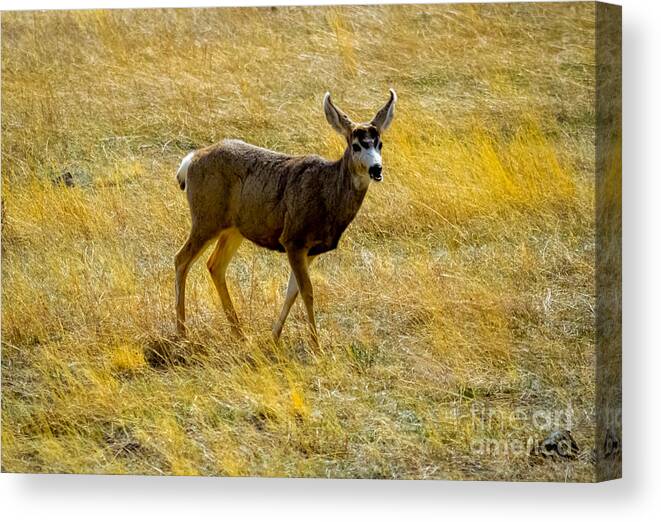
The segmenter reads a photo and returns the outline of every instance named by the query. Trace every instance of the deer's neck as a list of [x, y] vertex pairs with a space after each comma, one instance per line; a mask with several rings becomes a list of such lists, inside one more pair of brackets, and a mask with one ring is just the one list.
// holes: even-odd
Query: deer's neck
[[342, 158], [337, 161], [334, 165], [338, 175], [338, 179], [336, 196], [339, 204], [338, 207], [342, 209], [342, 213], [349, 221], [353, 219], [361, 206], [369, 185], [369, 176], [362, 175], [355, 170], [351, 157], [351, 150], [347, 148]]
[[355, 193], [364, 195], [369, 185], [370, 181], [369, 177], [366, 172], [359, 173], [353, 164], [351, 150], [348, 146], [341, 160], [341, 165], [342, 175], [346, 182], [351, 185], [352, 189]]

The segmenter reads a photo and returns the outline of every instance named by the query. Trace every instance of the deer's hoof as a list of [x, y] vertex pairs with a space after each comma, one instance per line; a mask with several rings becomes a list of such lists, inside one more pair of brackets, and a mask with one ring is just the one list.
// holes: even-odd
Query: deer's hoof
[[232, 325], [231, 329], [231, 333], [234, 338], [240, 341], [246, 341], [247, 337], [243, 331], [240, 327], [236, 325]]

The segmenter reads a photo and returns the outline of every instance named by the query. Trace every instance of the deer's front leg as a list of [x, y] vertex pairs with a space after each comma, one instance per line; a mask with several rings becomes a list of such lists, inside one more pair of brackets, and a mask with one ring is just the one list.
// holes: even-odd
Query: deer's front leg
[[[292, 306], [295, 301], [299, 291], [295, 275], [293, 270], [290, 275], [285, 298], [280, 315], [273, 327], [272, 332], [275, 342], [278, 342], [285, 322]], [[315, 258], [315, 256], [308, 256], [308, 268]]]
[[309, 263], [306, 249], [302, 249], [287, 247], [287, 253], [289, 262], [296, 280], [297, 285], [306, 308], [309, 326], [311, 331], [313, 345], [318, 349], [319, 343], [314, 314], [313, 303], [313, 291], [308, 270]]

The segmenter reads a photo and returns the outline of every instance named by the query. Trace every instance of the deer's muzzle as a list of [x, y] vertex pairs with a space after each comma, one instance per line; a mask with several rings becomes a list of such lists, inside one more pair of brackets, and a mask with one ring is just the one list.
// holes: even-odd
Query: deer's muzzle
[[368, 171], [370, 178], [374, 180], [375, 181], [379, 182], [383, 180], [382, 173], [382, 166], [378, 164], [370, 166], [368, 170]]

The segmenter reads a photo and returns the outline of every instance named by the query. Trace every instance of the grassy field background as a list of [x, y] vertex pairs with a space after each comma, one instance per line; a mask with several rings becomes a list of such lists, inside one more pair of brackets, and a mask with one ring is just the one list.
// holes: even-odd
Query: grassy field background
[[[594, 480], [591, 460], [534, 460], [516, 445], [540, 438], [570, 417], [572, 432], [583, 451], [594, 446], [594, 5], [584, 4], [538, 4], [2, 13], [2, 471], [405, 478], [544, 480]], [[283, 300], [288, 271], [285, 257], [244, 243], [229, 270], [228, 281], [249, 341], [234, 341], [203, 261], [188, 276], [189, 343], [174, 343], [174, 255], [189, 231], [188, 205], [173, 178], [180, 159], [190, 150], [231, 136], [284, 152], [339, 157], [344, 145], [324, 120], [321, 103], [325, 90], [356, 120], [367, 120], [387, 98], [389, 86], [397, 90], [399, 101], [393, 127], [384, 137], [385, 183], [371, 186], [362, 209], [335, 252], [323, 256], [311, 269], [323, 352], [316, 358], [308, 354], [306, 326], [300, 302], [295, 305], [279, 347], [270, 342], [270, 329]], [[74, 187], [55, 181], [68, 171]]]

